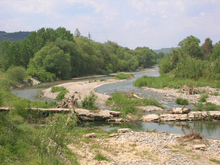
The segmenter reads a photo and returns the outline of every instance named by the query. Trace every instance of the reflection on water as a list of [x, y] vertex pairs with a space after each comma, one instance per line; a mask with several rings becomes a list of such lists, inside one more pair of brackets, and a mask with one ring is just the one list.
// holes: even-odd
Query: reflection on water
[[165, 131], [169, 133], [181, 134], [185, 134], [193, 130], [195, 130], [199, 132], [209, 139], [220, 139], [220, 122], [210, 122], [200, 121], [196, 121], [194, 122], [180, 122], [152, 123], [143, 123], [145, 122], [137, 123], [116, 123], [96, 122], [91, 122], [90, 124], [93, 126], [97, 126], [102, 128], [103, 130], [108, 131], [113, 130], [111, 129], [126, 128], [130, 128], [135, 131], [140, 131], [151, 130], [156, 129], [157, 132], [160, 132]]
[[[92, 122], [91, 124], [95, 126], [102, 126], [104, 130], [109, 130], [117, 128], [130, 128], [136, 131], [144, 130], [148, 129], [151, 130], [156, 128], [157, 132], [165, 131], [171, 133], [183, 134], [188, 132], [194, 130], [198, 131], [208, 138], [216, 139], [220, 139], [220, 122], [212, 122], [198, 121], [196, 122], [184, 122], [150, 123], [121, 123], [121, 124], [102, 122]], [[125, 81], [112, 84], [108, 84], [100, 87], [96, 89], [96, 92], [110, 94], [117, 92], [128, 92], [131, 90], [135, 90], [136, 93], [143, 97], [154, 99], [162, 103], [168, 109], [176, 107], [180, 107], [173, 101], [175, 100], [168, 99], [163, 95], [156, 93], [156, 92], [144, 90], [133, 86], [133, 81], [145, 75], [150, 76], [158, 77], [160, 75], [157, 66], [151, 69], [156, 71], [149, 72], [143, 72], [135, 73], [133, 79]], [[84, 77], [81, 79], [76, 79], [63, 81], [59, 81], [47, 83], [45, 83], [35, 86], [19, 90], [15, 90], [11, 91], [19, 97], [27, 98], [31, 100], [47, 101], [49, 102], [54, 100], [46, 98], [38, 98], [38, 92], [45, 88], [62, 83], [68, 82], [72, 81], [73, 82], [84, 80], [93, 80], [97, 79], [98, 81], [102, 77], [97, 78], [91, 77]], [[110, 107], [103, 106], [99, 109], [107, 109]], [[113, 77], [105, 77], [105, 79], [109, 79]], [[192, 104], [187, 107], [192, 108]], [[158, 112], [153, 112], [156, 113]]]

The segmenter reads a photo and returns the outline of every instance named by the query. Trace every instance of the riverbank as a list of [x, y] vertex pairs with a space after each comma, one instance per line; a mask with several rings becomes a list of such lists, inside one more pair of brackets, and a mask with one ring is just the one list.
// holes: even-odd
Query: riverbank
[[[78, 160], [81, 165], [93, 165], [97, 164], [108, 165], [113, 164], [128, 165], [147, 165], [161, 164], [177, 165], [175, 164], [184, 165], [193, 165], [195, 164], [200, 165], [204, 165], [215, 164], [211, 161], [220, 160], [220, 140], [208, 140], [203, 141], [198, 139], [192, 140], [190, 142], [186, 141], [181, 141], [179, 140], [183, 135], [170, 134], [165, 132], [158, 133], [152, 132], [135, 132], [131, 131], [126, 133], [120, 134], [109, 134], [110, 138], [105, 138], [98, 134], [90, 134], [91, 136], [85, 135], [83, 140], [76, 144], [75, 143], [67, 145], [68, 148], [75, 152], [76, 152]], [[93, 160], [98, 153], [108, 160], [107, 161], [103, 160], [104, 161]]]
[[197, 92], [201, 94], [197, 94], [191, 95], [183, 93], [178, 89], [174, 89], [168, 88], [160, 89], [145, 87], [143, 87], [144, 90], [148, 90], [153, 91], [157, 93], [163, 94], [165, 97], [170, 99], [175, 100], [178, 98], [180, 98], [187, 99], [190, 104], [193, 104], [198, 103], [199, 99], [203, 96], [206, 95], [209, 97], [206, 99], [208, 103], [209, 102], [210, 102], [217, 105], [220, 105], [220, 90], [218, 88], [204, 87], [194, 87], [195, 91], [199, 91]]
[[[74, 95], [76, 99], [77, 98], [80, 103], [86, 96], [90, 95], [90, 92], [93, 92], [98, 97], [96, 100], [96, 104], [103, 105], [105, 105], [105, 102], [110, 96], [106, 94], [103, 94], [95, 92], [95, 89], [103, 85], [120, 82], [126, 80], [107, 79], [109, 80], [99, 81], [101, 80], [93, 81], [86, 81], [70, 82], [57, 85], [55, 87], [62, 86], [68, 90], [70, 92], [65, 95], [66, 98], [73, 96], [71, 95]], [[51, 87], [43, 90], [42, 89], [43, 95], [43, 97], [46, 97], [51, 99], [55, 99], [59, 92], [52, 93], [51, 91]]]
[[[95, 92], [95, 89], [99, 87], [104, 85], [109, 84], [125, 81], [127, 80], [125, 80], [109, 79], [104, 79], [104, 77], [103, 76], [104, 81], [96, 80], [97, 81], [93, 81], [87, 80], [89, 81], [81, 80], [82, 81], [63, 83], [55, 86], [63, 86], [70, 92], [65, 95], [66, 99], [67, 98], [73, 95], [77, 98], [80, 103], [86, 96], [87, 96], [92, 92], [99, 97], [96, 100], [96, 104], [101, 105], [105, 105], [105, 102], [110, 96], [106, 94], [102, 94], [97, 92]], [[52, 93], [51, 91], [51, 87], [43, 90], [42, 89], [43, 95], [41, 96], [46, 97], [52, 99], [56, 99], [56, 95], [57, 97], [58, 93]], [[155, 69], [151, 69], [147, 68], [149, 69], [145, 69], [138, 71], [140, 72], [118, 72], [120, 73], [131, 74], [147, 72], [152, 72], [156, 71]], [[93, 77], [98, 78], [103, 77], [100, 75], [92, 75], [94, 76], [90, 76], [78, 78], [74, 78], [74, 79], [79, 80], [82, 78], [89, 78]], [[113, 73], [109, 75], [112, 76], [114, 76], [118, 74], [119, 73]]]

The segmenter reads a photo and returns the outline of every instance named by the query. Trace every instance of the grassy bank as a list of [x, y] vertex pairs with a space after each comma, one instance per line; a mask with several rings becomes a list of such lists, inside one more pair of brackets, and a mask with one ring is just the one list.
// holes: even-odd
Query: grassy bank
[[109, 105], [114, 107], [113, 109], [121, 112], [121, 117], [126, 117], [126, 115], [130, 113], [133, 114], [141, 114], [140, 110], [139, 110], [135, 107], [140, 106], [154, 105], [156, 106], [161, 107], [163, 108], [161, 104], [155, 100], [151, 99], [143, 98], [144, 99], [139, 99], [133, 96], [133, 94], [131, 91], [130, 93], [120, 92], [121, 93], [117, 93], [113, 94], [111, 98], [106, 101], [106, 105]]
[[115, 78], [120, 80], [125, 79], [131, 79], [135, 76], [132, 74], [118, 73], [120, 74], [115, 75]]
[[166, 87], [173, 88], [177, 89], [185, 85], [190, 86], [201, 87], [208, 86], [216, 88], [220, 88], [220, 81], [214, 80], [215, 81], [211, 81], [203, 79], [196, 80], [190, 79], [178, 79], [173, 76], [165, 75], [158, 77], [154, 77], [144, 76], [141, 78], [140, 78], [133, 82], [133, 85], [139, 87], [143, 87], [158, 88], [158, 89]]

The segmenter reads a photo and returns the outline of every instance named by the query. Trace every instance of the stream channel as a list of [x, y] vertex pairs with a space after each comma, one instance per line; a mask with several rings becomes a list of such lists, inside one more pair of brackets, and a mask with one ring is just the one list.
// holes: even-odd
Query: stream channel
[[[113, 129], [122, 128], [130, 128], [136, 131], [157, 129], [155, 130], [159, 132], [164, 131], [169, 133], [184, 134], [192, 130], [198, 131], [202, 134], [207, 138], [212, 139], [220, 139], [220, 122], [202, 121], [191, 121], [186, 122], [174, 122], [152, 123], [147, 123], [143, 122], [135, 123], [119, 123], [97, 122], [91, 122], [90, 125], [100, 127], [104, 130], [109, 131]], [[139, 94], [139, 96], [154, 99], [163, 104], [166, 110], [171, 108], [180, 107], [175, 102], [175, 100], [168, 98], [163, 94], [161, 94], [151, 91], [146, 90], [133, 86], [133, 81], [145, 75], [157, 77], [160, 76], [158, 67], [156, 66], [148, 70], [152, 70], [149, 72], [138, 72], [134, 74], [134, 78], [130, 80], [120, 82], [111, 84], [106, 84], [94, 90], [99, 93], [105, 93], [109, 95], [113, 93], [120, 92], [129, 92], [130, 90], [134, 90], [136, 94]], [[103, 76], [99, 77], [88, 76], [88, 77], [77, 78], [70, 80], [50, 82], [48, 83], [43, 83], [39, 85], [17, 90], [12, 90], [12, 93], [16, 94], [19, 97], [27, 98], [31, 100], [46, 101], [50, 102], [55, 100], [39, 97], [39, 92], [43, 89], [51, 87], [51, 86], [63, 83], [70, 82], [90, 80], [98, 80], [104, 77], [106, 79], [110, 79], [114, 77]], [[103, 106], [99, 106], [100, 109], [109, 109], [110, 107]], [[188, 105], [187, 108], [193, 108], [193, 105]], [[151, 113], [163, 113], [161, 112], [148, 112]]]

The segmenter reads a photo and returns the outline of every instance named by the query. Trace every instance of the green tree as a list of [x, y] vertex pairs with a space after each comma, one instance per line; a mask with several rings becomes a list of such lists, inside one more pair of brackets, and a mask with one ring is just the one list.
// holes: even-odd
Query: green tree
[[180, 46], [182, 51], [185, 53], [190, 55], [191, 57], [199, 59], [203, 59], [203, 53], [201, 47], [199, 46], [200, 40], [197, 38], [191, 35], [192, 36], [190, 36], [183, 40], [177, 45]]
[[74, 34], [75, 38], [81, 37], [81, 34], [78, 28], [77, 27]]
[[213, 46], [212, 45], [212, 40], [210, 38], [206, 38], [205, 41], [205, 42], [202, 46], [202, 48], [205, 58], [208, 58], [206, 57], [212, 53]]
[[9, 56], [9, 52], [10, 44], [11, 44], [9, 40], [4, 40], [0, 45], [0, 65], [4, 72], [7, 68], [8, 70], [9, 65], [8, 67]]

